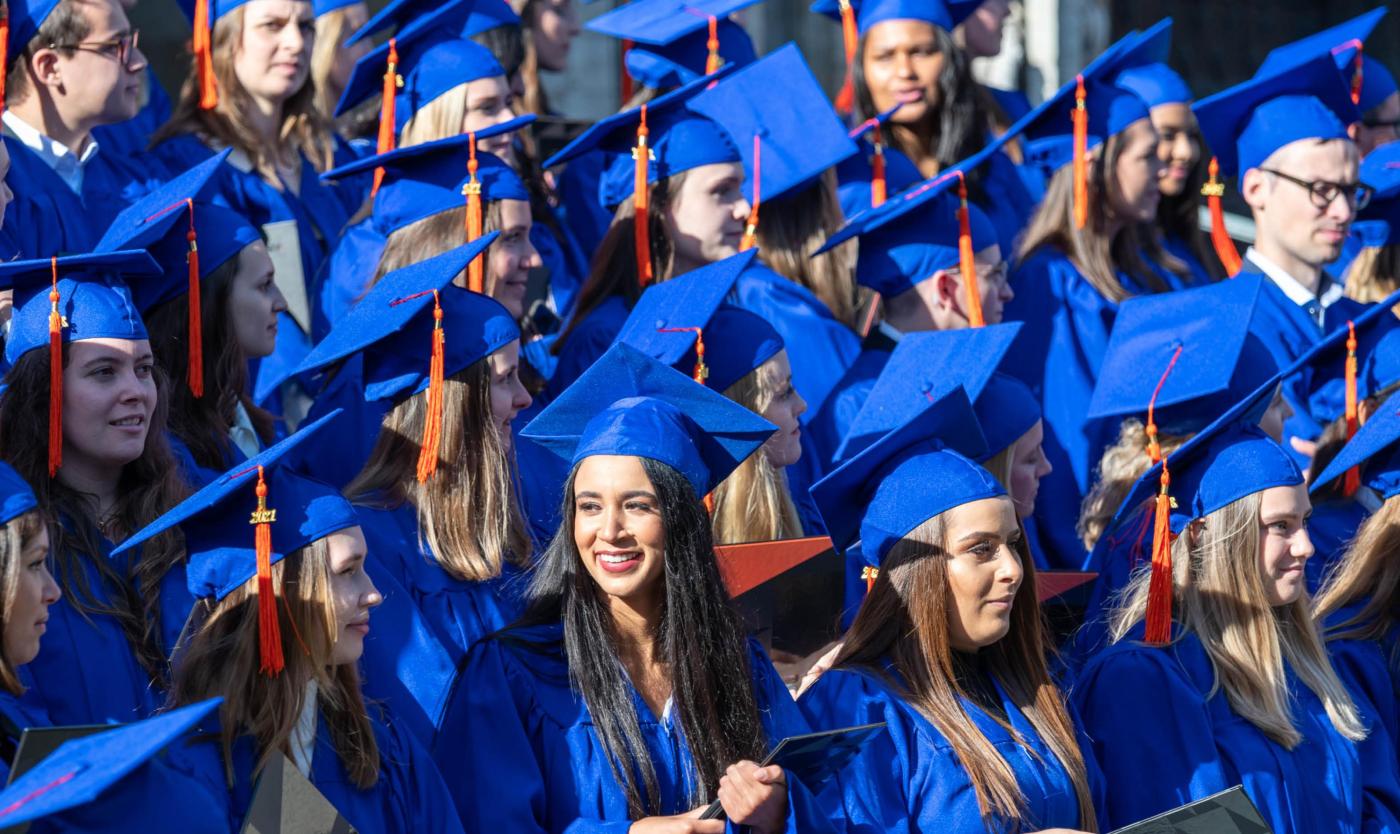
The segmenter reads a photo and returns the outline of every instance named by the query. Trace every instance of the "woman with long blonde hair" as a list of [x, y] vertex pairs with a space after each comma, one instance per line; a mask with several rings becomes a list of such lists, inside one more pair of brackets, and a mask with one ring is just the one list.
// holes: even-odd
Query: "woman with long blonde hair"
[[[1109, 618], [1111, 644], [1089, 660], [1074, 686], [1074, 699], [1109, 783], [1105, 825], [1117, 828], [1240, 783], [1274, 832], [1387, 830], [1396, 826], [1394, 770], [1365, 767], [1366, 720], [1334, 669], [1310, 609], [1303, 566], [1313, 553], [1306, 526], [1310, 508], [1302, 474], [1288, 453], [1248, 418], [1272, 389], [1262, 387], [1147, 472], [1124, 503], [1126, 512], [1155, 515], [1152, 560], [1138, 571], [1119, 598]], [[1140, 778], [1144, 751], [1151, 751], [1152, 779]]]
[[1046, 641], [1036, 594], [1036, 573], [1013, 502], [995, 478], [972, 460], [985, 454], [985, 443], [965, 392], [959, 387], [852, 457], [812, 489], [837, 546], [853, 559], [856, 539], [871, 586], [833, 664], [799, 700], [815, 727], [823, 730], [883, 721], [887, 726], [836, 779], [846, 831], [874, 833], [899, 829], [949, 832], [1098, 830], [1096, 805], [1102, 800], [1095, 770], [1045, 661]]
[[[335, 116], [336, 105], [350, 80], [354, 66], [372, 47], [366, 42], [347, 43], [349, 37], [368, 22], [369, 10], [364, 0], [314, 0], [313, 7], [315, 18], [315, 44], [310, 57], [310, 83], [315, 92], [315, 105], [326, 118]], [[366, 126], [351, 116], [339, 118], [335, 126], [340, 137], [346, 140], [361, 138], [361, 133]]]

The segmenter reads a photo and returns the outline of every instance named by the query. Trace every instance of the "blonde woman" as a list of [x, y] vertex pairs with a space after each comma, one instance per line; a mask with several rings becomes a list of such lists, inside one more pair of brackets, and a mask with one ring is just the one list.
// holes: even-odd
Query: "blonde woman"
[[[1394, 769], [1363, 767], [1358, 745], [1368, 734], [1360, 711], [1333, 668], [1310, 610], [1303, 567], [1314, 551], [1305, 526], [1311, 510], [1301, 472], [1288, 454], [1247, 417], [1268, 390], [1263, 388], [1178, 449], [1154, 467], [1135, 486], [1124, 507], [1158, 501], [1153, 560], [1130, 581], [1109, 618], [1111, 645], [1089, 660], [1075, 686], [1074, 698], [1109, 784], [1104, 826], [1114, 829], [1240, 783], [1275, 832], [1393, 830]], [[1151, 778], [1143, 778], [1141, 766], [1151, 760]]]
[[[313, 4], [315, 19], [315, 43], [310, 60], [310, 83], [315, 92], [315, 105], [324, 116], [331, 117], [342, 94], [350, 80], [352, 71], [357, 61], [370, 51], [371, 45], [367, 42], [346, 43], [349, 36], [369, 21], [368, 6], [361, 0], [317, 0]], [[340, 120], [335, 127], [344, 139], [359, 138], [353, 118]]]
[[1360, 180], [1377, 189], [1371, 201], [1359, 214], [1352, 227], [1343, 259], [1355, 248], [1359, 248], [1345, 270], [1345, 291], [1348, 298], [1367, 303], [1379, 302], [1400, 287], [1400, 223], [1400, 144], [1393, 142], [1376, 148], [1362, 159]]

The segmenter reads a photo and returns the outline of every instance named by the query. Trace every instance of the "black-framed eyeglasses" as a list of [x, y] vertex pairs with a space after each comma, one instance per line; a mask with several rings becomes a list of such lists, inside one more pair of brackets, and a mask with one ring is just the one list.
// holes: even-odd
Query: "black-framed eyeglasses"
[[1362, 119], [1363, 126], [1371, 130], [1389, 130], [1400, 135], [1400, 120], [1390, 120]]
[[1307, 190], [1314, 206], [1320, 209], [1326, 209], [1339, 197], [1344, 197], [1353, 209], [1360, 210], [1368, 204], [1375, 191], [1372, 187], [1363, 183], [1344, 184], [1322, 180], [1308, 181], [1286, 174], [1274, 169], [1260, 168], [1265, 172], [1281, 178]]
[[135, 29], [128, 33], [110, 41], [82, 42], [71, 44], [50, 44], [50, 49], [65, 49], [89, 52], [114, 59], [124, 66], [128, 66], [138, 46], [139, 36], [139, 29]]

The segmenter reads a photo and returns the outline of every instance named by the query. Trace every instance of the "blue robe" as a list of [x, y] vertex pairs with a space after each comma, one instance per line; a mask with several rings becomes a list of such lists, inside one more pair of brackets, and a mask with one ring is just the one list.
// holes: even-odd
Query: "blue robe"
[[553, 400], [589, 368], [611, 346], [630, 313], [630, 309], [621, 296], [611, 296], [587, 314], [559, 345], [558, 361], [545, 392], [547, 399]]
[[890, 358], [897, 343], [878, 329], [873, 329], [863, 341], [860, 353], [833, 388], [822, 407], [808, 422], [805, 433], [811, 438], [812, 445], [822, 465], [822, 471], [829, 471], [834, 467], [837, 450]]
[[[872, 187], [873, 170], [871, 162], [875, 151], [867, 133], [856, 141], [861, 151], [835, 165], [838, 197], [844, 216], [849, 219], [861, 212], [872, 208]], [[887, 198], [924, 179], [915, 163], [901, 151], [887, 145], [884, 149]]]
[[[363, 295], [375, 273], [387, 238], [369, 216], [346, 228], [322, 265], [317, 280], [316, 298], [322, 312], [321, 320], [328, 324], [339, 321]], [[326, 333], [314, 333], [315, 341], [323, 340]]]
[[367, 401], [364, 396], [363, 355], [356, 354], [347, 358], [336, 373], [317, 394], [305, 418], [305, 422], [311, 422], [338, 408], [343, 409], [343, 413], [314, 436], [306, 440], [288, 454], [286, 461], [297, 471], [340, 489], [347, 486], [363, 468], [373, 450], [385, 417], [394, 405], [390, 399]]
[[[1186, 241], [1173, 235], [1165, 235], [1162, 242], [1164, 250], [1185, 264], [1190, 271], [1192, 276], [1188, 286], [1204, 286], [1216, 281]], [[1164, 278], [1171, 275], [1163, 271]]]
[[[868, 672], [840, 669], [826, 672], [799, 700], [814, 729], [824, 730], [880, 722], [888, 725], [837, 777], [834, 784], [849, 834], [868, 832], [962, 834], [1033, 831], [1054, 827], [1082, 830], [1088, 825], [1080, 819], [1078, 800], [1068, 773], [999, 684], [992, 681], [1013, 729], [1030, 748], [1023, 747], [1005, 727], [969, 698], [961, 701], [966, 713], [1012, 768], [1025, 804], [1025, 822], [1020, 828], [1004, 820], [983, 821], [976, 794], [968, 775], [942, 733], [887, 682]], [[1100, 787], [1093, 765], [1088, 765], [1093, 789]]]
[[83, 167], [82, 193], [74, 192], [41, 157], [12, 136], [5, 135], [3, 140], [10, 155], [11, 167], [4, 180], [14, 194], [14, 200], [5, 209], [5, 229], [19, 255], [24, 258], [46, 258], [56, 255], [90, 252], [117, 213], [139, 194], [140, 186], [135, 175], [117, 157], [99, 146], [98, 151]]
[[[360, 834], [431, 834], [460, 834], [463, 830], [433, 763], [419, 743], [396, 724], [381, 722], [371, 711], [371, 721], [380, 756], [379, 778], [373, 786], [363, 791], [352, 783], [332, 744], [324, 716], [319, 717], [309, 780]], [[212, 807], [222, 814], [230, 830], [240, 830], [257, 782], [253, 772], [258, 756], [252, 738], [244, 734], [235, 741], [232, 751], [234, 786], [228, 788], [217, 716], [208, 718], [199, 729], [203, 737], [170, 754], [171, 765], [199, 781], [214, 799]]]
[[1144, 628], [1140, 622], [1127, 636], [1090, 660], [1072, 693], [1108, 782], [1107, 816], [1099, 822], [1105, 830], [1121, 827], [1241, 783], [1275, 834], [1302, 834], [1306, 832], [1372, 832], [1400, 830], [1395, 814], [1400, 794], [1393, 767], [1370, 767], [1359, 746], [1335, 731], [1319, 698], [1288, 669], [1284, 669], [1292, 697], [1293, 721], [1305, 740], [1290, 752], [1233, 711], [1224, 691], [1212, 692], [1217, 677], [1199, 637], [1176, 627], [1172, 646], [1154, 647], [1141, 643]]
[[[1400, 760], [1400, 749], [1392, 743], [1400, 737], [1400, 631], [1393, 626], [1387, 629], [1379, 641], [1350, 638], [1329, 639], [1327, 646], [1337, 672], [1354, 699], [1367, 707], [1391, 744], [1389, 753]], [[1359, 613], [1369, 600], [1363, 600], [1332, 613], [1324, 623], [1325, 632], [1335, 632]]]
[[[467, 828], [484, 832], [551, 832], [625, 834], [631, 825], [625, 794], [614, 776], [583, 699], [571, 686], [561, 644], [562, 628], [554, 624], [525, 630], [478, 643], [468, 656], [434, 752]], [[657, 721], [639, 694], [632, 691], [639, 727], [656, 774], [662, 815], [683, 813], [692, 809], [693, 763], [679, 723], [672, 710]], [[749, 662], [762, 723], [772, 745], [786, 737], [811, 731], [762, 649], [751, 642]], [[825, 831], [826, 817], [794, 774], [788, 774], [789, 798], [786, 832]]]
[[1343, 556], [1360, 526], [1370, 514], [1356, 499], [1338, 498], [1314, 503], [1312, 515], [1308, 519], [1308, 532], [1316, 552], [1305, 564], [1309, 592], [1315, 594], [1326, 575]]
[[[562, 225], [568, 230], [586, 259], [591, 260], [613, 219], [613, 212], [600, 203], [600, 181], [609, 161], [607, 153], [600, 150], [586, 153], [570, 161], [559, 176], [557, 191], [559, 203], [556, 213]], [[567, 310], [558, 307], [559, 316], [567, 316]]]

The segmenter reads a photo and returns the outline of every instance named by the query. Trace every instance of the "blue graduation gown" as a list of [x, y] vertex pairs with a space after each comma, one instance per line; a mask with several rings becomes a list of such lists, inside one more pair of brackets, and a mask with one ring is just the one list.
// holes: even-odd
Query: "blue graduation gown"
[[1324, 577], [1344, 554], [1350, 542], [1369, 513], [1358, 501], [1346, 498], [1318, 502], [1313, 505], [1313, 512], [1308, 521], [1308, 532], [1315, 549], [1314, 555], [1304, 564], [1310, 593], [1316, 593]]
[[[375, 273], [386, 242], [386, 237], [369, 216], [347, 227], [323, 264], [317, 279], [317, 302], [322, 312], [321, 320], [329, 324], [340, 320], [363, 294]], [[325, 337], [326, 333], [314, 333], [317, 342]]]
[[836, 452], [891, 356], [896, 343], [880, 330], [873, 329], [863, 341], [861, 350], [854, 361], [835, 385], [819, 412], [808, 423], [805, 433], [811, 437], [812, 444], [825, 472], [834, 468]]
[[1274, 833], [1397, 831], [1394, 767], [1369, 767], [1358, 746], [1334, 730], [1318, 697], [1285, 668], [1296, 726], [1305, 740], [1290, 752], [1234, 712], [1223, 690], [1212, 693], [1216, 675], [1199, 637], [1176, 626], [1173, 645], [1158, 648], [1141, 643], [1144, 625], [1140, 624], [1124, 638], [1094, 657], [1086, 666], [1072, 693], [1109, 784], [1104, 829], [1118, 828], [1241, 783]]
[[543, 267], [548, 273], [549, 288], [548, 301], [557, 316], [562, 320], [571, 314], [575, 302], [589, 274], [589, 262], [579, 245], [556, 212], [555, 217], [560, 226], [557, 231], [539, 220], [535, 221], [530, 230], [530, 240], [540, 255]]
[[[1019, 827], [1004, 820], [983, 821], [972, 783], [946, 738], [890, 685], [869, 672], [839, 669], [824, 673], [799, 701], [815, 730], [825, 730], [878, 722], [888, 725], [837, 777], [834, 785], [849, 834], [864, 832], [938, 832], [944, 834], [1033, 831], [1054, 827], [1085, 829], [1069, 774], [998, 683], [993, 682], [1015, 736], [972, 700], [961, 700], [966, 713], [1012, 768], [1025, 803], [1026, 821]], [[1016, 742], [1017, 734], [1030, 748]]]
[[[466, 826], [474, 831], [624, 834], [630, 827], [625, 794], [616, 781], [583, 699], [571, 686], [561, 643], [562, 627], [557, 625], [536, 627], [479, 642], [468, 655], [434, 752]], [[632, 690], [641, 733], [656, 773], [662, 815], [689, 812], [693, 767], [681, 727], [672, 710], [656, 720], [639, 694]], [[749, 662], [761, 718], [772, 745], [787, 736], [809, 732], [808, 724], [760, 647], [751, 642]], [[788, 833], [826, 830], [826, 816], [795, 776], [789, 773]]]
[[310, 422], [338, 408], [343, 409], [343, 413], [314, 436], [306, 440], [288, 454], [287, 461], [295, 470], [340, 489], [346, 487], [361, 470], [371, 454], [386, 415], [392, 407], [392, 400], [366, 401], [364, 396], [363, 356], [356, 354], [347, 359], [316, 396], [304, 421]]
[[545, 392], [548, 399], [554, 399], [579, 377], [611, 346], [630, 313], [630, 309], [620, 296], [611, 296], [586, 315], [561, 343], [557, 364]]
[[[871, 162], [875, 150], [867, 133], [856, 141], [861, 151], [845, 159], [835, 166], [838, 185], [838, 198], [845, 217], [850, 218], [863, 211], [872, 208], [872, 187], [873, 170]], [[892, 196], [923, 179], [915, 163], [904, 153], [888, 145], [884, 148], [887, 196]]]
[[10, 154], [11, 168], [5, 179], [14, 194], [14, 201], [5, 209], [5, 226], [20, 255], [25, 258], [49, 257], [58, 254], [89, 252], [115, 216], [135, 196], [139, 187], [134, 176], [115, 156], [101, 147], [83, 168], [82, 192], [75, 192], [38, 155], [12, 136], [5, 135], [3, 141]]
[[[591, 260], [613, 219], [613, 212], [602, 205], [599, 198], [601, 177], [609, 162], [609, 155], [602, 151], [591, 151], [570, 161], [559, 176], [557, 190], [559, 204], [556, 214], [573, 237], [586, 259]], [[556, 310], [563, 317], [567, 313], [562, 307]]]
[[[1355, 700], [1367, 706], [1388, 740], [1400, 739], [1400, 630], [1392, 627], [1377, 641], [1354, 639], [1332, 639], [1326, 643], [1335, 668]], [[1331, 614], [1323, 625], [1325, 631], [1338, 628], [1358, 614], [1368, 600], [1363, 600]], [[1400, 760], [1400, 749], [1392, 743], [1389, 753]]]
[[[1209, 272], [1186, 241], [1179, 237], [1172, 235], [1164, 235], [1162, 242], [1164, 249], [1187, 266], [1191, 274], [1191, 279], [1187, 286], [1203, 286], [1215, 282]], [[1174, 277], [1162, 270], [1164, 277], [1170, 279]]]
[[[462, 829], [436, 768], [420, 744], [400, 727], [381, 721], [372, 710], [371, 719], [380, 758], [379, 781], [363, 791], [352, 783], [332, 744], [324, 716], [319, 717], [309, 780], [360, 834], [431, 834], [461, 834]], [[170, 754], [171, 765], [197, 779], [214, 799], [212, 807], [222, 814], [230, 830], [240, 830], [257, 784], [253, 772], [258, 756], [250, 736], [239, 736], [232, 748], [234, 784], [230, 791], [225, 773], [218, 718], [211, 717], [198, 729], [203, 737]]]

